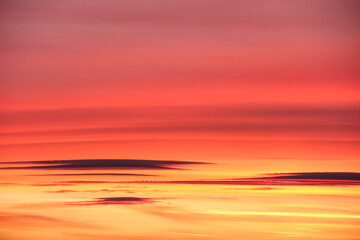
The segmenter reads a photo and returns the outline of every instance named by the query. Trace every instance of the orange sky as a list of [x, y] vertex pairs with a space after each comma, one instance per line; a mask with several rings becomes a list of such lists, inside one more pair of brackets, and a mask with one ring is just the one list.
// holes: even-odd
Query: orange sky
[[0, 59], [0, 240], [7, 240], [91, 240], [134, 239], [179, 240], [218, 239], [223, 240], [251, 239], [288, 240], [296, 239], [319, 240], [356, 240], [360, 234], [360, 164], [359, 160], [360, 122], [359, 102], [360, 92], [358, 63], [359, 49], [359, 3], [354, 0], [137, 0], [66, 0], [60, 1], [38, 0], [5, 0], [0, 5], [1, 44]]

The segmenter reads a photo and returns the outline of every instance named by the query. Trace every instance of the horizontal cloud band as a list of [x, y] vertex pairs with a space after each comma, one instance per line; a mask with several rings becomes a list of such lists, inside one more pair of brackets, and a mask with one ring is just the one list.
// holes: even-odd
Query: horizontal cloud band
[[35, 161], [2, 162], [1, 164], [8, 164], [10, 165], [15, 164], [28, 165], [30, 166], [12, 167], [4, 167], [0, 169], [4, 169], [8, 170], [13, 169], [44, 169], [67, 170], [85, 170], [108, 169], [157, 169], [180, 169], [175, 167], [180, 165], [207, 164], [203, 162], [180, 161], [170, 160], [149, 160], [127, 159], [80, 159], [78, 160], [57, 160]]

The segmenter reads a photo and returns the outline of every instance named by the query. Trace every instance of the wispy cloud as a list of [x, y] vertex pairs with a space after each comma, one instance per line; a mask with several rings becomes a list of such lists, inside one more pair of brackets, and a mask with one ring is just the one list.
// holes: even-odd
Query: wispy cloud
[[[124, 139], [124, 136], [136, 135], [148, 138], [157, 134], [163, 135], [168, 133], [179, 134], [194, 134], [198, 136], [204, 134], [235, 134], [239, 136], [244, 136], [244, 134], [265, 135], [269, 137], [274, 134], [294, 134], [299, 137], [305, 134], [320, 137], [326, 134], [345, 137], [350, 140], [359, 135], [360, 109], [358, 105], [334, 106], [318, 106], [309, 107], [294, 104], [278, 106], [260, 106], [256, 107], [246, 106], [230, 106], [226, 105], [218, 106], [191, 106], [112, 108], [89, 108], [23, 111], [14, 111], [0, 112], [1, 125], [12, 130], [0, 133], [3, 145], [52, 142], [60, 143], [66, 141], [81, 141], [92, 139], [96, 136], [104, 140], [115, 139]], [[128, 122], [137, 122], [129, 127]], [[20, 126], [24, 131], [17, 130]], [[34, 131], [29, 129], [39, 129]]]

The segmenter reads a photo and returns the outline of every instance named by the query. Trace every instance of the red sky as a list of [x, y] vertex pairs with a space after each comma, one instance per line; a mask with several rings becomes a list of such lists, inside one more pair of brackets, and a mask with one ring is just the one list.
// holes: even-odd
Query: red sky
[[[37, 0], [7, 1], [1, 2], [0, 29], [1, 33], [0, 70], [0, 185], [2, 196], [0, 202], [0, 238], [6, 240], [35, 239], [105, 240], [118, 239], [265, 239], [323, 239], [354, 240], [359, 234], [359, 157], [360, 117], [359, 108], [360, 92], [358, 63], [359, 53], [359, 3], [354, 0], [190, 0], [67, 0], [59, 1]], [[270, 173], [282, 173], [281, 178], [260, 178]], [[60, 159], [66, 166], [59, 167]]]

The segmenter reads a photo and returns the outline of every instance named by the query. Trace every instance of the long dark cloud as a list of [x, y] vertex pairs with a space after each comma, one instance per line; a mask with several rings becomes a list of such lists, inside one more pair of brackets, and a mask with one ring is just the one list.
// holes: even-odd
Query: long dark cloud
[[151, 198], [131, 197], [106, 197], [104, 198], [97, 198], [93, 200], [76, 202], [69, 203], [69, 205], [133, 205], [146, 204], [150, 204], [156, 202], [156, 200]]
[[73, 186], [77, 185], [94, 184], [106, 184], [119, 183], [123, 183], [119, 181], [56, 181], [54, 182], [36, 183], [30, 185], [33, 186]]
[[130, 183], [162, 184], [188, 184], [211, 185], [253, 185], [276, 186], [339, 186], [356, 185], [360, 185], [360, 173], [354, 172], [300, 172], [298, 173], [277, 173], [265, 174], [269, 176], [262, 177], [244, 178], [240, 178], [220, 180], [203, 180], [181, 181], [145, 181], [127, 182]]
[[360, 181], [360, 173], [354, 172], [300, 172], [298, 173], [281, 173], [267, 174], [271, 176], [262, 178], [263, 179], [286, 179], [305, 180], [343, 180], [356, 181]]
[[[123, 183], [158, 184], [189, 184], [212, 185], [248, 185], [271, 186], [333, 186], [360, 185], [360, 173], [354, 172], [299, 172], [297, 173], [271, 173], [263, 174], [258, 177], [243, 178], [221, 179], [190, 180], [183, 181], [179, 180], [173, 181], [63, 181], [40, 183], [31, 184], [33, 186], [70, 186], [86, 184], [119, 184]], [[58, 175], [62, 177], [62, 174]], [[76, 176], [79, 174], [73, 174]]]
[[337, 186], [360, 185], [360, 173], [354, 172], [299, 172], [297, 173], [268, 173], [258, 177], [244, 178], [222, 179], [189, 180], [183, 181], [179, 180], [175, 181], [62, 181], [43, 183], [37, 183], [31, 185], [33, 186], [70, 186], [86, 184], [119, 184], [126, 183], [149, 184], [188, 184], [211, 185], [241, 185], [276, 186]]
[[48, 193], [83, 193], [85, 192], [90, 193], [107, 192], [122, 192], [131, 193], [135, 193], [134, 191], [130, 190], [125, 190], [115, 189], [117, 190], [112, 189], [108, 189], [90, 190], [84, 190], [80, 191], [78, 190], [62, 189], [63, 190], [47, 191], [45, 192]]
[[8, 170], [13, 169], [45, 169], [52, 170], [50, 169], [59, 170], [85, 170], [108, 169], [134, 169], [132, 170], [140, 169], [138, 170], [145, 169], [161, 170], [170, 169], [181, 169], [176, 166], [198, 164], [206, 164], [203, 162], [177, 161], [171, 160], [149, 160], [127, 159], [81, 159], [77, 160], [55, 160], [33, 161], [4, 162], [0, 164], [19, 165], [24, 165], [26, 166], [14, 167], [4, 167], [0, 169], [4, 169]]
[[84, 180], [80, 181], [59, 181], [47, 182], [43, 182], [28, 184], [31, 186], [46, 186], [71, 186], [82, 185], [101, 184], [120, 184], [125, 182], [123, 181], [91, 181]]
[[157, 177], [161, 175], [145, 174], [126, 173], [81, 173], [67, 174], [63, 173], [65, 174], [45, 174], [27, 175], [28, 176], [66, 176], [120, 176], [118, 177], [125, 176], [144, 177]]

